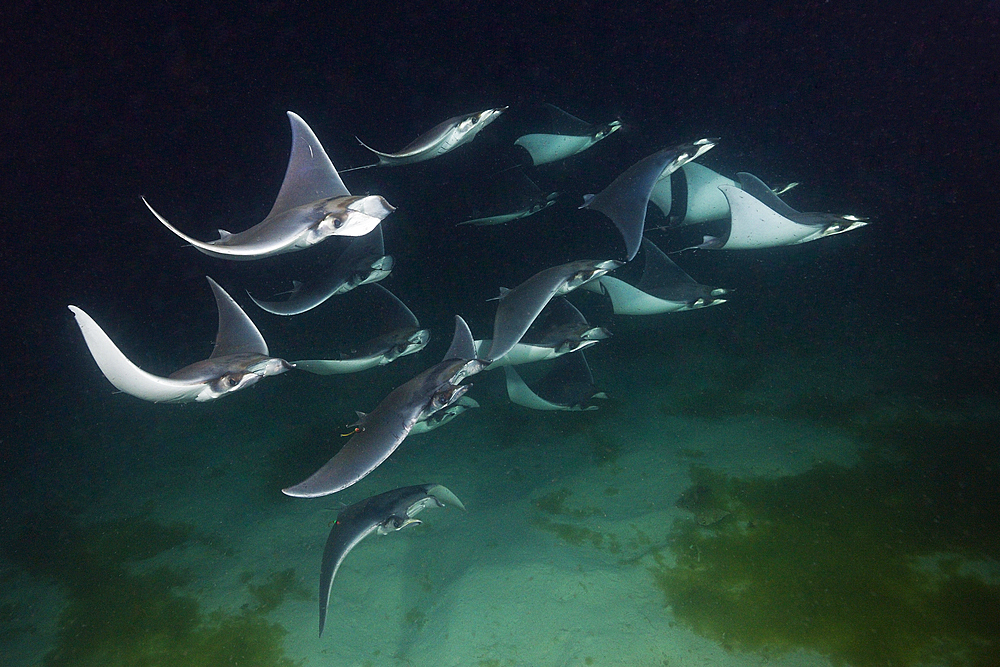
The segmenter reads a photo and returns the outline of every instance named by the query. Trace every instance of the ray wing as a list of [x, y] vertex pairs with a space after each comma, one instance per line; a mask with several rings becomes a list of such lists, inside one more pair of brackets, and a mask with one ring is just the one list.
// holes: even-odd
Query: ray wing
[[267, 344], [257, 328], [238, 304], [212, 278], [206, 277], [213, 291], [217, 304], [219, 319], [219, 325], [214, 350], [208, 359], [213, 359], [224, 356], [240, 354], [257, 354], [267, 356], [269, 353]]
[[144, 371], [131, 362], [117, 347], [106, 334], [86, 312], [71, 304], [69, 308], [74, 315], [90, 351], [102, 372], [115, 387], [123, 392], [148, 401], [177, 403], [195, 401], [206, 385], [201, 382], [196, 384], [153, 375]]
[[581, 208], [587, 208], [599, 211], [606, 215], [619, 230], [625, 243], [627, 260], [631, 261], [638, 251], [643, 233], [647, 206], [654, 186], [659, 179], [684, 165], [715, 145], [712, 140], [701, 140], [691, 143], [664, 149], [647, 157], [631, 166], [602, 191], [588, 199]]
[[319, 200], [351, 194], [346, 187], [323, 147], [310, 127], [295, 113], [288, 111], [287, 115], [290, 122], [292, 133], [292, 146], [289, 160], [281, 188], [269, 214], [268, 218], [284, 212]]

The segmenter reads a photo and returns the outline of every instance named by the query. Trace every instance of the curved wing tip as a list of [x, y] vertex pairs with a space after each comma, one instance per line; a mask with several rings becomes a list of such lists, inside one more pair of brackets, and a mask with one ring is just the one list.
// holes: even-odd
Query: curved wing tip
[[293, 486], [282, 489], [282, 493], [291, 497], [304, 498], [313, 498], [327, 496], [347, 488], [346, 486], [329, 488], [321, 487], [317, 488], [307, 482], [304, 482]]
[[463, 511], [467, 511], [465, 506], [457, 496], [443, 485], [435, 484], [428, 491], [429, 495], [432, 495], [442, 503], [456, 507]]

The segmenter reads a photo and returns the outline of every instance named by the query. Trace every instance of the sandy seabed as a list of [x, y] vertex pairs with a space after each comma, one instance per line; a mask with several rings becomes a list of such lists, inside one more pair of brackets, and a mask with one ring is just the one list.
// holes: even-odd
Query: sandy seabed
[[[475, 379], [483, 408], [469, 412], [444, 428], [407, 439], [388, 462], [341, 497], [307, 500], [286, 498], [264, 483], [274, 477], [265, 470], [296, 430], [262, 425], [257, 438], [219, 444], [217, 432], [183, 443], [189, 453], [131, 459], [109, 469], [103, 483], [115, 490], [90, 507], [83, 519], [133, 516], [140, 507], [161, 522], [184, 522], [212, 540], [192, 540], [131, 566], [141, 572], [164, 564], [195, 573], [183, 591], [196, 597], [203, 610], [237, 613], [248, 605], [247, 578], [259, 583], [274, 573], [293, 569], [296, 594], [287, 596], [265, 617], [288, 631], [282, 642], [287, 657], [306, 667], [325, 665], [546, 666], [827, 665], [827, 658], [802, 649], [770, 654], [746, 653], [701, 636], [675, 618], [651, 572], [657, 558], [673, 561], [670, 527], [696, 518], [676, 503], [692, 482], [692, 465], [737, 477], [772, 477], [801, 474], [820, 462], [851, 466], [857, 462], [859, 445], [841, 433], [808, 419], [776, 418], [772, 412], [711, 417], [672, 414], [670, 391], [698, 391], [726, 367], [725, 357], [703, 357], [696, 366], [649, 379], [650, 358], [606, 373], [600, 353], [591, 355], [596, 375], [613, 398], [603, 411], [590, 413], [533, 413], [502, 404], [501, 373]], [[431, 509], [420, 515], [425, 524], [382, 537], [370, 537], [350, 554], [334, 582], [325, 635], [317, 638], [317, 590], [320, 559], [328, 530], [339, 506], [391, 488], [425, 482], [443, 483], [461, 498], [469, 510]], [[32, 578], [5, 564], [5, 598], [24, 611], [19, 622], [35, 630], [10, 637], [7, 664], [37, 665], [56, 640], [58, 612], [64, 603], [59, 587]], [[742, 392], [743, 404], [774, 405], [807, 388], [801, 375], [806, 364], [772, 360]], [[810, 375], [824, 378], [824, 392], [849, 396], [875, 392], [872, 381], [827, 358], [814, 363]], [[162, 424], [149, 438], [170, 439], [171, 428]], [[840, 375], [834, 385], [818, 368]], [[887, 398], [883, 409], [892, 409], [897, 399]], [[133, 401], [119, 394], [107, 401]]]

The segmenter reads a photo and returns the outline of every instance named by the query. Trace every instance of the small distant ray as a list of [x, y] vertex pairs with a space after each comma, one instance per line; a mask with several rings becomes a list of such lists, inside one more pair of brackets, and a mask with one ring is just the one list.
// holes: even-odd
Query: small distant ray
[[579, 351], [550, 361], [551, 368], [539, 381], [534, 389], [530, 388], [512, 366], [505, 366], [506, 383], [509, 399], [515, 404], [535, 410], [558, 411], [585, 411], [596, 410], [599, 406], [592, 401], [596, 399], [607, 399], [606, 394], [595, 387], [592, 374], [583, 352]]
[[565, 159], [582, 152], [622, 128], [622, 123], [617, 119], [604, 124], [590, 124], [550, 104], [545, 104], [551, 116], [552, 133], [529, 133], [518, 138], [514, 143], [527, 151], [534, 166], [545, 164]]
[[355, 373], [391, 363], [397, 359], [421, 351], [430, 340], [430, 331], [421, 328], [417, 319], [410, 309], [392, 293], [377, 283], [372, 283], [366, 290], [365, 296], [378, 301], [385, 332], [347, 352], [340, 355], [339, 359], [318, 359], [302, 360], [293, 362], [297, 369], [320, 375], [329, 375]]
[[373, 164], [346, 170], [345, 171], [374, 167], [407, 165], [425, 161], [441, 156], [473, 140], [479, 132], [501, 115], [508, 107], [504, 106], [474, 113], [457, 116], [444, 121], [420, 136], [400, 151], [393, 153], [379, 152], [358, 139], [359, 143], [378, 157], [378, 162]]
[[691, 310], [726, 303], [722, 297], [728, 290], [699, 284], [681, 269], [649, 239], [644, 238], [642, 242], [644, 262], [641, 278], [635, 286], [617, 277], [606, 275], [587, 285], [585, 289], [605, 294], [610, 298], [615, 315], [648, 315]]
[[289, 298], [279, 301], [264, 301], [249, 295], [255, 304], [264, 310], [273, 314], [288, 316], [304, 313], [320, 305], [333, 296], [341, 295], [362, 285], [380, 281], [389, 275], [394, 265], [394, 258], [384, 254], [383, 234], [380, 225], [366, 235], [350, 239], [347, 247], [326, 270], [326, 274], [308, 282], [293, 281], [293, 288], [289, 293]]
[[554, 192], [546, 194], [526, 175], [519, 171], [509, 177], [492, 179], [485, 187], [485, 192], [478, 195], [480, 210], [489, 213], [457, 223], [458, 225], [489, 226], [503, 224], [531, 216], [555, 204], [559, 194]]

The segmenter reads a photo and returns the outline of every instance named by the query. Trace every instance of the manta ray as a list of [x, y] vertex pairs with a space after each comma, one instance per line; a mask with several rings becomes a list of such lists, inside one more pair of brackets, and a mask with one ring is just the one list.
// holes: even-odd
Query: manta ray
[[297, 115], [288, 111], [293, 140], [291, 154], [282, 186], [269, 214], [263, 221], [244, 231], [236, 233], [219, 230], [220, 237], [217, 241], [204, 242], [184, 234], [165, 219], [143, 198], [144, 202], [151, 212], [165, 227], [200, 251], [212, 257], [234, 260], [253, 260], [308, 248], [332, 236], [365, 236], [395, 209], [379, 195], [352, 196], [310, 127]]

